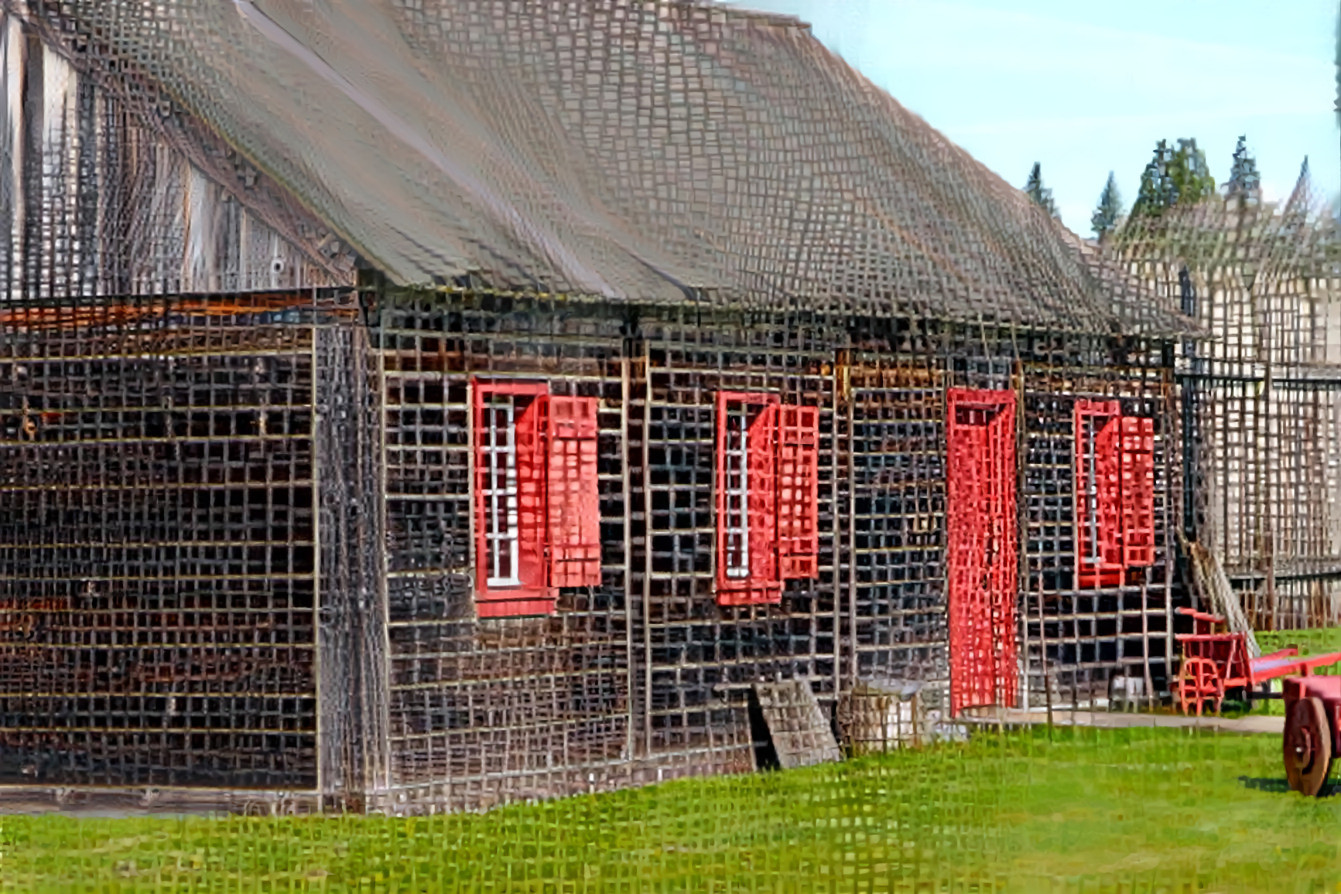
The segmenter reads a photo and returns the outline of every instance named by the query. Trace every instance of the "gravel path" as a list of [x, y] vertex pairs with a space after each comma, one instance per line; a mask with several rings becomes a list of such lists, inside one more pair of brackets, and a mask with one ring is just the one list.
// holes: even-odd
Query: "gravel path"
[[[1242, 733], [1282, 735], [1284, 718], [1280, 716], [1252, 715], [1236, 718], [1225, 718], [1208, 715], [1200, 717], [1192, 716], [1077, 710], [1064, 709], [1052, 711], [1052, 723], [1057, 726], [1086, 726], [1099, 728], [1172, 727], [1178, 728], [1195, 727]], [[990, 717], [962, 718], [960, 722], [993, 726], [1000, 724], [1007, 726], [1042, 725], [1049, 721], [1046, 710], [1034, 710], [1026, 711], [1009, 709]]]

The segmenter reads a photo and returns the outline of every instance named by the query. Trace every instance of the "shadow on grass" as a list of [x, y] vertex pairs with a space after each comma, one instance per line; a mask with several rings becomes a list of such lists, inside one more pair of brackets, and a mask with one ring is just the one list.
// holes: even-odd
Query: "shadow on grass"
[[[1237, 779], [1246, 789], [1276, 793], [1289, 793], [1291, 790], [1285, 778], [1273, 778], [1241, 776]], [[1322, 798], [1331, 797], [1341, 793], [1341, 784], [1335, 783], [1326, 783], [1318, 796]]]

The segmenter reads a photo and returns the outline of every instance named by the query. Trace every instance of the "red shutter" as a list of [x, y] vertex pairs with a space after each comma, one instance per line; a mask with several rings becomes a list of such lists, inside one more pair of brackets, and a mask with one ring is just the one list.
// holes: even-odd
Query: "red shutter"
[[1122, 528], [1122, 478], [1120, 452], [1121, 419], [1117, 401], [1077, 400], [1075, 410], [1075, 499], [1076, 587], [1083, 588], [1120, 586], [1124, 564]]
[[[547, 515], [546, 470], [543, 435], [546, 429], [547, 403], [546, 386], [538, 383], [475, 381], [473, 390], [474, 449], [475, 453], [476, 573], [477, 615], [482, 618], [551, 613], [554, 607], [554, 592], [547, 584], [545, 542]], [[521, 408], [515, 415], [513, 434], [516, 446], [518, 533], [517, 586], [491, 588], [488, 584], [488, 549], [485, 532], [488, 520], [484, 497], [487, 471], [485, 406], [490, 395], [509, 394]]]
[[726, 595], [728, 590], [739, 586], [738, 582], [729, 579], [726, 572], [730, 547], [728, 529], [727, 447], [729, 430], [728, 414], [732, 396], [720, 391], [716, 398], [715, 417], [716, 439], [714, 485], [714, 501], [716, 532], [716, 586], [719, 604], [727, 604]]
[[519, 550], [520, 554], [519, 573], [522, 589], [543, 589], [546, 584], [545, 542], [547, 511], [546, 465], [543, 434], [546, 428], [547, 395], [537, 396], [519, 415], [516, 420], [519, 530]]
[[1123, 533], [1124, 566], [1129, 567], [1142, 567], [1154, 564], [1154, 507], [1153, 419], [1140, 417], [1122, 417], [1121, 422], [1121, 505]]
[[600, 586], [601, 581], [600, 519], [597, 468], [598, 427], [597, 418], [597, 398], [552, 396], [548, 399], [549, 411], [548, 467], [548, 518], [550, 553], [550, 585], [554, 587]]
[[752, 588], [780, 588], [778, 561], [776, 448], [778, 405], [770, 404], [761, 409], [749, 427], [749, 443], [748, 466], [749, 470], [750, 580]]
[[818, 480], [818, 409], [814, 407], [781, 406], [778, 411], [778, 531], [779, 577], [783, 579], [818, 578], [818, 533], [817, 526]]

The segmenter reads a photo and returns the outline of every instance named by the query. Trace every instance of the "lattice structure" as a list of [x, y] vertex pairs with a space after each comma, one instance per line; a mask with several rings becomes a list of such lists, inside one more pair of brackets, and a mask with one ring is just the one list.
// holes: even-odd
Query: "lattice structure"
[[[1, 76], [9, 126], [0, 130], [0, 245], [9, 261], [0, 328], [0, 785], [21, 789], [174, 786], [259, 797], [279, 791], [329, 809], [439, 811], [756, 766], [749, 692], [767, 686], [797, 689], [824, 718], [870, 678], [919, 683], [918, 706], [943, 716], [997, 704], [1093, 702], [1116, 673], [1162, 682], [1169, 671], [1179, 439], [1172, 350], [1189, 325], [1120, 265], [1080, 247], [1024, 198], [843, 65], [795, 22], [698, 3], [336, 0], [321, 4], [5, 0]], [[1076, 573], [1085, 434], [1076, 409], [1088, 400], [1116, 413], [1122, 571], [1099, 580]]]
[[[433, 297], [384, 303], [376, 327], [384, 388], [385, 479], [390, 690], [389, 789], [391, 801], [430, 801], [463, 806], [564, 790], [619, 759], [630, 755], [631, 636], [629, 617], [625, 466], [627, 365], [618, 319], [563, 319], [536, 308], [500, 300], [459, 301], [453, 310]], [[561, 568], [540, 605], [498, 604], [484, 573], [472, 568], [470, 475], [481, 454], [472, 450], [471, 399], [484, 381], [501, 391], [542, 392], [577, 409], [566, 421], [595, 432], [594, 456], [576, 456], [594, 476], [588, 480], [598, 501], [599, 577], [592, 582], [586, 569]], [[562, 450], [551, 453], [551, 463], [566, 461]]]
[[1133, 274], [1183, 305], [1208, 330], [1209, 340], [1185, 345], [1179, 355], [1179, 380], [1187, 439], [1186, 532], [1216, 554], [1242, 598], [1251, 621], [1261, 629], [1334, 624], [1341, 616], [1341, 351], [1341, 289], [1337, 278], [1334, 223], [1315, 209], [1305, 171], [1290, 199], [1279, 206], [1265, 205], [1254, 195], [1213, 200], [1194, 208], [1176, 208], [1158, 219], [1130, 224], [1109, 249]]
[[[1126, 349], [1109, 355], [1100, 341], [1047, 338], [1032, 339], [1024, 369], [1031, 372], [1024, 397], [1025, 448], [1023, 498], [1028, 535], [1023, 534], [1028, 577], [1021, 581], [1029, 655], [1026, 662], [1034, 706], [1045, 697], [1057, 705], [1092, 703], [1106, 697], [1112, 676], [1143, 678], [1146, 692], [1161, 692], [1173, 663], [1173, 609], [1180, 594], [1175, 572], [1178, 543], [1181, 432], [1167, 350], [1154, 345], [1126, 345]], [[1075, 483], [1085, 477], [1086, 431], [1075, 410], [1083, 402], [1117, 405], [1119, 413], [1151, 433], [1140, 438], [1143, 465], [1149, 459], [1149, 503], [1142, 497], [1143, 532], [1153, 550], [1115, 576], [1087, 579], [1084, 570], [1086, 516], [1083, 511], [1084, 493]]]

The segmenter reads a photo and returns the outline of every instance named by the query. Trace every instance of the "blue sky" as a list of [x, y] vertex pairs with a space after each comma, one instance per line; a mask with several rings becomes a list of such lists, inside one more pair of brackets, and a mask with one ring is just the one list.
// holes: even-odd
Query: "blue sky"
[[1066, 225], [1088, 236], [1090, 215], [1110, 169], [1128, 206], [1134, 198], [1141, 173], [1158, 139], [1197, 138], [1218, 181], [1225, 180], [1237, 135], [1245, 133], [1259, 164], [1267, 198], [1288, 196], [1307, 154], [1317, 197], [1333, 202], [1341, 191], [1341, 149], [1335, 117], [1335, 0], [828, 0], [733, 0], [738, 5], [795, 15], [813, 24], [814, 35], [870, 79], [1013, 184], [1022, 186], [1034, 161], [1039, 161]]

